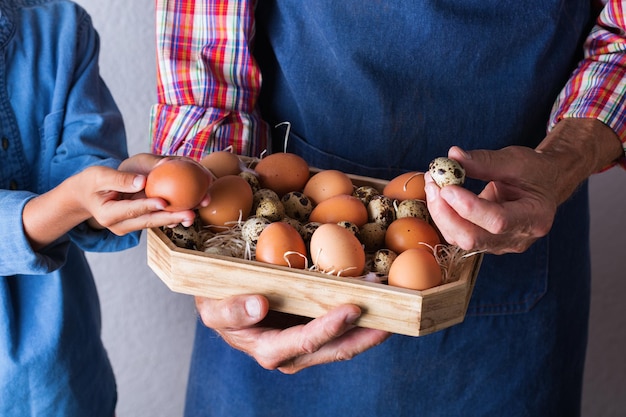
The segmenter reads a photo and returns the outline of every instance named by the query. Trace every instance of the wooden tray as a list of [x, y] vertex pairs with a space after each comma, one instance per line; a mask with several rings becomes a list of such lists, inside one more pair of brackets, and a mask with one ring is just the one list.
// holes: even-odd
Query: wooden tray
[[374, 328], [412, 336], [421, 336], [463, 322], [483, 255], [470, 256], [458, 269], [460, 279], [425, 291], [416, 291], [348, 278], [341, 278], [320, 273], [293, 269], [229, 257], [207, 254], [203, 252], [179, 248], [158, 228], [147, 230], [148, 264], [160, 279], [174, 292], [218, 299], [240, 294], [261, 294], [267, 297], [273, 310], [314, 318], [323, 315], [330, 309], [341, 304], [350, 303], [360, 306], [363, 312], [356, 324], [363, 327]]

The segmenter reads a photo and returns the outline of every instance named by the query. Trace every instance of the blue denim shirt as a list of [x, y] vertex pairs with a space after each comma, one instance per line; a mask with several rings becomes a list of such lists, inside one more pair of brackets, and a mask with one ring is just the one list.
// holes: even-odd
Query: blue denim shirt
[[120, 113], [98, 72], [99, 40], [88, 15], [75, 4], [68, 1], [0, 0], [0, 416], [113, 416], [116, 399], [116, 389], [111, 367], [100, 339], [100, 313], [95, 285], [83, 251], [118, 251], [137, 244], [139, 235], [135, 234], [119, 237], [107, 231], [96, 231], [83, 224], [37, 253], [32, 250], [23, 231], [21, 216], [23, 207], [28, 200], [51, 189], [68, 177], [94, 164], [116, 167], [127, 154], [124, 128]]

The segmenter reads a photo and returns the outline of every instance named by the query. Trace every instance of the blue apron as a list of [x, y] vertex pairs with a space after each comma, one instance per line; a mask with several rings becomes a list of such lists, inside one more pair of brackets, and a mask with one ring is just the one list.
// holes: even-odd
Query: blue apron
[[[323, 0], [317, 1], [261, 1], [257, 9], [257, 57], [265, 78], [260, 106], [268, 123], [291, 122], [291, 134], [286, 148], [305, 157], [314, 166], [387, 179], [407, 170], [424, 169], [432, 158], [446, 155], [449, 147], [456, 144], [466, 149], [497, 149], [510, 145], [536, 146], [545, 135], [546, 123], [553, 102], [580, 56], [580, 45], [590, 26], [589, 0], [496, 1], [492, 0], [449, 0], [384, 2]], [[226, 346], [213, 332], [198, 324], [189, 380], [186, 416], [215, 416], [577, 416], [579, 411], [587, 331], [590, 280], [587, 188], [585, 183], [574, 196], [560, 207], [551, 234], [535, 243], [526, 253], [485, 257], [465, 322], [449, 329], [418, 338], [397, 335], [350, 361], [316, 367], [291, 376], [264, 370], [249, 357]], [[277, 130], [271, 146], [282, 151], [284, 131]], [[476, 192], [483, 184], [469, 183]]]

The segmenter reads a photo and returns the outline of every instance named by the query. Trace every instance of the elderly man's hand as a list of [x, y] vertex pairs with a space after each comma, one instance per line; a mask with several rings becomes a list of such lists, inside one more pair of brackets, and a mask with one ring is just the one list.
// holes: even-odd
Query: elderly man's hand
[[459, 186], [447, 186], [440, 189], [427, 174], [426, 185], [427, 202], [431, 215], [446, 241], [468, 250], [481, 250], [496, 254], [523, 252], [535, 241], [550, 231], [558, 205], [567, 199], [584, 180], [622, 155], [623, 151], [617, 136], [607, 127], [598, 121], [589, 119], [566, 119], [561, 121], [536, 149], [514, 146], [495, 151], [477, 150], [466, 152], [456, 147], [451, 148], [448, 156], [458, 161], [464, 166], [467, 176], [488, 183], [478, 196]]
[[204, 324], [213, 329], [231, 346], [252, 356], [262, 367], [272, 370], [277, 369], [286, 374], [292, 374], [311, 366], [350, 359], [368, 349], [381, 343], [391, 335], [387, 332], [357, 327], [353, 324], [362, 312], [356, 305], [343, 305], [335, 308], [322, 317], [311, 320], [296, 316], [269, 311], [268, 299], [259, 295], [244, 295], [218, 300], [196, 297], [196, 306]]

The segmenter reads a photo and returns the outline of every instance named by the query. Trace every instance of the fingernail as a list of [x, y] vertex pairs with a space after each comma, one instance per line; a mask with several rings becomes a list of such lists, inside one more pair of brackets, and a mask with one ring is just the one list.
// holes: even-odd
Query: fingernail
[[137, 176], [136, 175], [133, 181], [133, 186], [138, 189], [140, 189], [143, 187], [144, 183], [144, 177], [140, 175]]
[[433, 200], [436, 193], [439, 188], [433, 181], [426, 183], [424, 188], [426, 195], [427, 202]]
[[260, 318], [261, 312], [261, 305], [259, 301], [255, 298], [249, 298], [245, 303], [245, 310], [249, 317], [256, 319]]
[[360, 312], [351, 312], [346, 316], [345, 321], [346, 324], [353, 324], [360, 316]]
[[186, 219], [181, 222], [182, 226], [187, 227], [191, 227], [193, 224], [194, 220], [192, 219]]
[[463, 149], [459, 147], [458, 148], [458, 149], [462, 157], [467, 160], [471, 160], [472, 158], [470, 154]]

